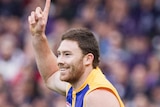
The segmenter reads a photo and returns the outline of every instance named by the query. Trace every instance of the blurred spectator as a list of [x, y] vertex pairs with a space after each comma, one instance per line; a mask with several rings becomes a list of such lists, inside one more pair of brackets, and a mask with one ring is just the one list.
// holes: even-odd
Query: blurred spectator
[[20, 2], [13, 0], [1, 0], [0, 3], [0, 15], [7, 16], [14, 16], [12, 15], [20, 17], [23, 15], [24, 8], [22, 6], [21, 2]]
[[4, 34], [2, 38], [1, 37], [0, 48], [0, 72], [3, 77], [4, 77], [5, 81], [10, 82], [12, 82], [16, 77], [19, 74], [21, 67], [22, 69], [25, 59], [23, 52], [18, 48], [16, 44], [17, 44], [17, 42], [14, 36], [10, 34]]
[[137, 93], [143, 93], [147, 94], [148, 90], [147, 84], [146, 82], [147, 72], [148, 72], [146, 68], [143, 64], [139, 64], [135, 65], [131, 73], [129, 80], [130, 81], [127, 88], [126, 97], [125, 95], [126, 99], [131, 100], [133, 100], [134, 96], [135, 97]]
[[152, 103], [155, 105], [159, 106], [160, 104], [160, 82], [158, 81], [156, 85], [150, 90], [151, 96], [150, 95]]
[[147, 96], [143, 93], [137, 93], [133, 100], [134, 101], [128, 102], [127, 101], [126, 107], [150, 107], [150, 102]]
[[61, 96], [59, 96], [56, 100], [55, 104], [53, 105], [56, 107], [66, 107], [65, 97]]
[[108, 68], [109, 68], [108, 73], [104, 72], [106, 75], [106, 76], [113, 84], [117, 89], [119, 93], [122, 98], [125, 98], [125, 96], [128, 92], [127, 87], [129, 83], [128, 79], [129, 80], [128, 74], [129, 76], [128, 68], [127, 64], [121, 61], [116, 60], [111, 62], [113, 63], [109, 65]]
[[108, 7], [108, 16], [106, 21], [113, 24], [118, 29], [123, 33], [126, 34], [135, 32], [135, 22], [130, 15], [130, 11], [128, 3], [127, 5], [128, 1], [126, 0], [106, 0], [109, 2], [106, 2], [106, 7]]
[[147, 67], [148, 71], [147, 76], [147, 83], [149, 88], [150, 88], [154, 87], [159, 80], [160, 76], [160, 63], [156, 55], [153, 54], [153, 55], [148, 58], [148, 62]]
[[147, 64], [147, 60], [150, 55], [152, 52], [151, 53], [150, 43], [148, 37], [146, 37], [140, 34], [136, 34], [132, 36], [126, 38], [125, 44], [125, 48], [129, 54], [130, 58], [128, 63], [130, 68], [130, 70], [131, 68], [132, 70], [135, 65], [140, 63], [141, 64], [147, 65], [145, 64]]
[[139, 0], [133, 8], [132, 6], [131, 12], [132, 16], [136, 22], [136, 27], [138, 31], [144, 33], [146, 35], [151, 36], [149, 37], [153, 37], [160, 31], [156, 30], [159, 29], [159, 23], [157, 23], [159, 19], [158, 18], [159, 14], [158, 16], [159, 13], [156, 6], [157, 5], [156, 2], [158, 0]]

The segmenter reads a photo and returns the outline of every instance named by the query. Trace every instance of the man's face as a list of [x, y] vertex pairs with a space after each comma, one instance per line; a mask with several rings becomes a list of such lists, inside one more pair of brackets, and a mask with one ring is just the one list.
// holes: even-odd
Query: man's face
[[77, 42], [75, 41], [67, 40], [63, 40], [60, 45], [58, 49], [58, 63], [60, 75], [60, 79], [63, 81], [64, 81], [68, 82], [73, 83], [79, 80], [79, 79], [83, 73], [84, 72], [83, 55], [81, 49], [79, 47]]

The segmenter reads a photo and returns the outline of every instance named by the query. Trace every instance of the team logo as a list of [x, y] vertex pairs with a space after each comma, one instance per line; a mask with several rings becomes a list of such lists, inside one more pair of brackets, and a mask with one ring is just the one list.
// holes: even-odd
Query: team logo
[[71, 107], [71, 104], [68, 102], [66, 102], [66, 107]]

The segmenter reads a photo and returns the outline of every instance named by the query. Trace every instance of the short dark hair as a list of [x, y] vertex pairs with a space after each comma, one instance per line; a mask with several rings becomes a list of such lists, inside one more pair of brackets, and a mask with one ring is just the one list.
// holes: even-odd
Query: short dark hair
[[94, 35], [91, 31], [86, 28], [74, 28], [70, 29], [63, 34], [61, 40], [61, 41], [66, 40], [72, 40], [77, 42], [79, 46], [82, 51], [83, 54], [85, 55], [89, 53], [92, 53], [94, 56], [93, 65], [92, 63], [93, 68], [96, 68], [99, 64], [100, 61], [98, 60], [100, 59], [99, 46], [97, 41]]

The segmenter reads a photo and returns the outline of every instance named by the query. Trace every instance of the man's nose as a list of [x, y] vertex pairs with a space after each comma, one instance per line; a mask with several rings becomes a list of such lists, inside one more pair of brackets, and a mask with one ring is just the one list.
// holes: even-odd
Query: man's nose
[[64, 59], [62, 55], [60, 56], [58, 56], [57, 61], [58, 64], [60, 64], [64, 63]]

